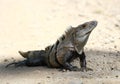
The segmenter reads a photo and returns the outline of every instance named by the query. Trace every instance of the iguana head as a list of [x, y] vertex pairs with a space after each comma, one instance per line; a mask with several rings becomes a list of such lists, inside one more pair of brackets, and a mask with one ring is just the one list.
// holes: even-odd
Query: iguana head
[[76, 49], [78, 53], [82, 53], [81, 52], [83, 48], [87, 42], [88, 39], [91, 32], [97, 25], [97, 21], [91, 21], [87, 22], [77, 26], [76, 28], [75, 26], [75, 32], [74, 39], [75, 49]]
[[76, 34], [81, 37], [87, 35], [89, 35], [93, 29], [97, 26], [97, 21], [90, 21], [88, 22], [87, 22], [77, 26], [76, 29]]

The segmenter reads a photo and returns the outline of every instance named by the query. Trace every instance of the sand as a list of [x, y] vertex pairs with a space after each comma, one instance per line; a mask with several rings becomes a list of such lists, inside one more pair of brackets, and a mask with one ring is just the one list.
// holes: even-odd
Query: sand
[[[120, 4], [120, 0], [0, 0], [0, 84], [81, 84], [79, 83], [88, 84], [120, 84]], [[43, 49], [47, 46], [54, 43], [64, 32], [69, 26], [76, 26], [80, 24], [92, 20], [98, 20], [98, 25], [91, 34], [88, 42], [85, 47], [85, 52], [87, 56], [87, 66], [93, 69], [93, 71], [83, 72], [71, 72], [69, 71], [65, 72], [61, 72], [57, 69], [52, 69], [45, 67], [20, 67], [16, 68], [12, 66], [11, 67], [5, 68], [6, 65], [14, 61], [25, 60], [18, 53], [19, 50], [27, 51], [30, 50], [39, 50]], [[79, 66], [78, 59], [73, 63]]]

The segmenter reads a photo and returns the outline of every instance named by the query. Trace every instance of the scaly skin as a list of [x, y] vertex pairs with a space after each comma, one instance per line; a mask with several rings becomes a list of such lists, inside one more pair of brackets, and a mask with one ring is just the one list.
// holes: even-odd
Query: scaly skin
[[[27, 65], [25, 66], [43, 66], [45, 65], [49, 67], [57, 68], [61, 68], [72, 71], [84, 71], [93, 70], [87, 67], [86, 66], [86, 57], [84, 51], [84, 47], [86, 44], [90, 35], [90, 34], [92, 31], [97, 25], [97, 21], [89, 21], [91, 22], [87, 22], [77, 26], [78, 27], [72, 27], [66, 31], [66, 34], [59, 38], [56, 42], [56, 43], [51, 46], [46, 47], [45, 50], [35, 51], [31, 51], [25, 52], [19, 51], [19, 54], [23, 56], [23, 57], [27, 59], [26, 60], [18, 62], [14, 62], [7, 65], [6, 67], [10, 66], [11, 65], [15, 64], [15, 67], [23, 66]], [[80, 60], [80, 64], [81, 68], [79, 69], [78, 67], [74, 66], [71, 64], [70, 65], [71, 61], [72, 61], [78, 57]]]

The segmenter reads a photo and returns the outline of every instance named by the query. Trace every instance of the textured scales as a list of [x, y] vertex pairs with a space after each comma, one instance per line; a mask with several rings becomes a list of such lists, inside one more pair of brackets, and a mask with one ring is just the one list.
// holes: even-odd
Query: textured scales
[[[88, 39], [90, 34], [92, 31], [97, 25], [97, 21], [89, 21], [91, 22], [87, 22], [77, 26], [78, 27], [72, 27], [67, 30], [56, 42], [56, 43], [45, 48], [45, 50], [35, 51], [31, 51], [25, 52], [19, 51], [20, 55], [22, 55], [25, 59], [26, 57], [26, 60], [14, 63], [8, 64], [7, 67], [10, 65], [15, 64], [15, 66], [27, 65], [28, 66], [41, 66], [45, 65], [49, 67], [61, 68], [59, 67], [73, 71], [82, 70], [82, 71], [86, 70], [90, 70], [90, 69], [86, 67], [86, 60], [85, 56], [86, 58], [84, 51], [84, 47], [87, 42]], [[75, 66], [73, 66], [69, 63], [72, 61], [76, 58], [79, 57], [80, 61], [80, 63], [81, 69], [79, 69]]]

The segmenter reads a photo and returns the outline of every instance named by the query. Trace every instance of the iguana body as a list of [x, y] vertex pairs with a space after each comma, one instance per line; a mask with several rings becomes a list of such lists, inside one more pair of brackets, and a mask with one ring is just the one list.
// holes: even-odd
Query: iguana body
[[[87, 42], [88, 39], [91, 32], [97, 25], [97, 21], [89, 21], [91, 22], [87, 22], [83, 24], [79, 25], [76, 27], [72, 27], [66, 31], [66, 33], [56, 41], [56, 43], [52, 45], [45, 48], [45, 50], [37, 51], [33, 51], [23, 52], [21, 51], [19, 52], [23, 57], [28, 58], [24, 61], [23, 61], [16, 63], [11, 63], [14, 64], [17, 66], [22, 65], [33, 66], [40, 65], [38, 66], [47, 65], [48, 67], [61, 68], [59, 67], [64, 68], [72, 71], [81, 70], [87, 70], [88, 68], [86, 66], [86, 61], [84, 51], [84, 47]], [[76, 58], [79, 57], [80, 61], [81, 69], [79, 69], [76, 67], [71, 65], [70, 62], [74, 60]]]

